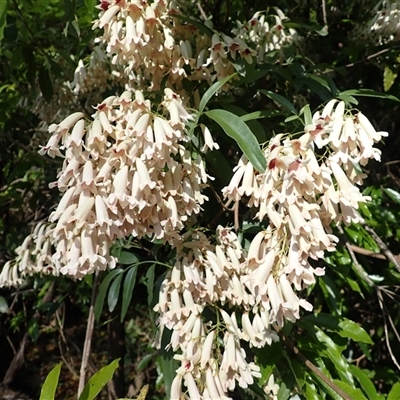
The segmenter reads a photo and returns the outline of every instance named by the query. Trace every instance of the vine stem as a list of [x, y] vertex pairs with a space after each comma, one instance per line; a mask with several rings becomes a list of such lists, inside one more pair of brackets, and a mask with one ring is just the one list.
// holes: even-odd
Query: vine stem
[[94, 314], [94, 306], [97, 294], [97, 290], [99, 282], [100, 275], [99, 271], [96, 271], [93, 285], [92, 290], [91, 299], [88, 317], [85, 338], [81, 365], [80, 370], [78, 390], [78, 398], [79, 398], [85, 386], [86, 380], [86, 375], [87, 369], [91, 348], [94, 326], [95, 319]]

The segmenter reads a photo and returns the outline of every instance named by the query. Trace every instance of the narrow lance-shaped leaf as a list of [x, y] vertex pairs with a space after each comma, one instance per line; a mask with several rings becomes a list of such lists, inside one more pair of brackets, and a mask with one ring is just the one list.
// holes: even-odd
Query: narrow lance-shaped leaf
[[108, 295], [108, 301], [109, 311], [112, 312], [115, 308], [118, 302], [120, 291], [121, 284], [123, 275], [121, 274], [117, 276], [116, 276], [110, 287], [110, 289]]
[[121, 322], [123, 321], [126, 315], [128, 309], [131, 302], [134, 288], [136, 283], [136, 279], [138, 267], [138, 265], [133, 265], [128, 271], [125, 278], [123, 286], [122, 302], [121, 313]]
[[297, 114], [297, 111], [291, 102], [284, 97], [278, 94], [268, 90], [264, 90], [262, 89], [258, 91], [280, 104], [287, 110], [294, 114]]
[[96, 320], [99, 320], [101, 313], [103, 309], [105, 297], [107, 293], [108, 288], [111, 281], [116, 275], [123, 273], [123, 269], [116, 269], [110, 272], [109, 272], [100, 285], [99, 288], [96, 300], [94, 307], [94, 313]]
[[78, 400], [91, 400], [95, 399], [105, 385], [111, 380], [113, 375], [118, 366], [120, 358], [113, 361], [113, 362], [99, 370], [96, 374], [93, 375], [84, 388]]
[[400, 102], [400, 100], [396, 97], [395, 96], [380, 92], [369, 89], [352, 89], [354, 90], [349, 90], [342, 92], [337, 96], [342, 99], [342, 96], [353, 96], [358, 97], [356, 96], [365, 97], [369, 97], [382, 98]]
[[266, 161], [256, 138], [247, 125], [236, 115], [224, 110], [218, 109], [216, 110], [212, 110], [205, 113], [208, 117], [212, 119], [220, 125], [227, 135], [234, 139], [247, 158], [258, 171], [264, 172], [266, 167]]
[[209, 101], [215, 94], [218, 90], [219, 90], [229, 81], [235, 76], [238, 75], [235, 73], [221, 80], [214, 83], [204, 94], [200, 101], [199, 108], [200, 113], [203, 112], [205, 107]]
[[47, 376], [43, 385], [42, 390], [41, 388], [40, 400], [54, 400], [59, 378], [62, 363], [59, 363], [53, 368]]

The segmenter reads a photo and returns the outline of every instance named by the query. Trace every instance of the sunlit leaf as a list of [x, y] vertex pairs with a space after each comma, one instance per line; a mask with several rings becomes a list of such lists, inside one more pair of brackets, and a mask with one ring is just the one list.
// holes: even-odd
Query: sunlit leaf
[[41, 390], [40, 399], [41, 400], [53, 400], [55, 399], [55, 395], [57, 388], [62, 363], [59, 363], [53, 368], [47, 376]]
[[205, 114], [219, 124], [226, 134], [235, 140], [240, 148], [248, 159], [257, 170], [261, 172], [265, 172], [266, 161], [256, 138], [247, 125], [237, 116], [225, 110], [218, 109], [206, 112]]
[[235, 73], [221, 80], [216, 82], [205, 92], [200, 101], [199, 106], [199, 113], [203, 112], [207, 104], [214, 95], [219, 90], [228, 82], [234, 77], [238, 74]]
[[84, 388], [78, 400], [94, 400], [99, 393], [102, 389], [112, 378], [115, 371], [118, 367], [119, 362], [120, 358], [113, 361], [113, 362], [99, 370], [99, 371], [92, 376]]

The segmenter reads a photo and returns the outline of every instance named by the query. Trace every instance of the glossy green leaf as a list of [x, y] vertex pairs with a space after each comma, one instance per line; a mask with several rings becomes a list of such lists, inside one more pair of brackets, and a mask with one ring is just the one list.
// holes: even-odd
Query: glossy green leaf
[[110, 283], [115, 276], [123, 273], [125, 271], [122, 269], [114, 269], [108, 273], [100, 285], [99, 288], [94, 307], [94, 313], [96, 320], [99, 320], [101, 314], [103, 309], [105, 299], [109, 286]]
[[122, 299], [121, 314], [121, 322], [124, 320], [130, 304], [132, 299], [133, 291], [135, 287], [138, 268], [138, 265], [133, 265], [127, 272], [124, 280], [123, 287]]
[[339, 97], [343, 96], [353, 96], [368, 97], [381, 98], [391, 100], [398, 102], [400, 102], [400, 100], [396, 97], [395, 96], [380, 92], [369, 89], [354, 89], [352, 90], [347, 90], [343, 92], [340, 93]]
[[321, 398], [320, 394], [318, 392], [317, 388], [314, 384], [306, 382], [303, 389], [303, 394], [304, 394], [306, 399], [309, 400], [320, 400]]
[[110, 288], [108, 294], [108, 307], [110, 312], [112, 312], [115, 308], [118, 302], [120, 293], [121, 284], [123, 276], [123, 274], [120, 274], [115, 277], [110, 286]]
[[363, 394], [361, 390], [353, 387], [353, 386], [346, 383], [341, 380], [334, 379], [333, 382], [346, 393], [349, 395], [352, 400], [368, 400]]
[[354, 386], [354, 380], [349, 368], [349, 364], [346, 362], [341, 354], [341, 352], [337, 346], [330, 337], [315, 325], [304, 320], [300, 324], [304, 327], [314, 340], [317, 345], [317, 350], [320, 355], [324, 356], [329, 358], [334, 365], [337, 372], [340, 378], [347, 383]]
[[235, 73], [221, 80], [216, 82], [205, 92], [200, 101], [199, 106], [199, 111], [201, 114], [204, 110], [207, 104], [214, 95], [219, 90], [228, 82], [234, 77], [238, 74]]
[[53, 368], [47, 376], [41, 390], [40, 399], [41, 400], [54, 400], [57, 388], [62, 363], [59, 363]]
[[361, 342], [369, 344], [373, 344], [373, 343], [367, 332], [360, 326], [354, 322], [346, 318], [334, 316], [330, 314], [320, 313], [316, 315], [309, 315], [305, 316], [302, 320], [306, 321], [319, 326], [326, 328], [339, 334], [340, 336], [351, 339], [357, 342]]
[[260, 89], [259, 92], [265, 95], [281, 105], [282, 106], [287, 110], [292, 113], [297, 115], [297, 111], [291, 102], [284, 97], [278, 94], [268, 90]]
[[394, 201], [395, 203], [400, 204], [400, 193], [390, 188], [383, 188], [384, 191], [390, 199]]
[[374, 385], [363, 370], [359, 368], [354, 365], [350, 365], [350, 369], [353, 375], [357, 380], [360, 384], [361, 387], [363, 391], [367, 396], [369, 400], [373, 400], [377, 399], [378, 395]]
[[0, 313], [5, 313], [7, 312], [9, 307], [8, 306], [6, 299], [2, 296], [0, 296]]
[[218, 109], [216, 110], [212, 110], [205, 113], [208, 117], [212, 119], [220, 125], [227, 135], [234, 139], [247, 158], [258, 171], [263, 172], [265, 171], [266, 161], [256, 138], [247, 125], [237, 116], [225, 110]]
[[8, 2], [4, 0], [2, 1], [0, 1], [0, 43], [3, 39], [4, 35], [4, 29], [6, 25], [7, 13], [7, 6]]
[[78, 400], [94, 400], [99, 393], [102, 389], [112, 378], [115, 371], [118, 367], [119, 362], [120, 358], [113, 361], [113, 362], [99, 370], [99, 371], [92, 376], [84, 388]]
[[400, 382], [398, 382], [394, 384], [388, 395], [387, 400], [399, 400], [400, 398]]
[[121, 251], [120, 255], [118, 257], [118, 263], [124, 265], [131, 265], [139, 262], [139, 260], [136, 255], [130, 252], [126, 251]]

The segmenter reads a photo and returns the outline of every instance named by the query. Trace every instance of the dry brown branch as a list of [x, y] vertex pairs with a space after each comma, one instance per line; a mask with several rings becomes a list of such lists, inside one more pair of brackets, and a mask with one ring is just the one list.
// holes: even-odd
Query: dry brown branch
[[97, 289], [99, 282], [100, 272], [96, 271], [94, 280], [93, 285], [90, 305], [85, 338], [80, 371], [78, 390], [78, 399], [84, 388], [86, 381], [86, 374], [88, 366], [90, 353], [95, 320], [94, 315], [94, 306], [97, 294]]

